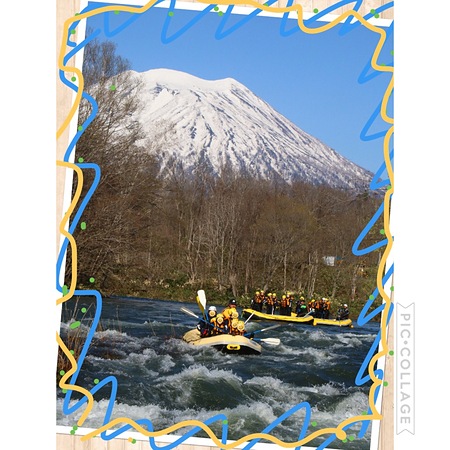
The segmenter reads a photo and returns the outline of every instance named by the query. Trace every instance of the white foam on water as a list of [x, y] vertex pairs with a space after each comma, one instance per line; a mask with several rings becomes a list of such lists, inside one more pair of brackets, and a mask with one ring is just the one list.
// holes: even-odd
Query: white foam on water
[[210, 368], [200, 364], [196, 364], [187, 368], [179, 374], [167, 377], [166, 379], [171, 380], [176, 380], [179, 378], [197, 378], [199, 377], [211, 380], [212, 379], [225, 379], [229, 381], [234, 381], [242, 383], [242, 378], [233, 373], [232, 371], [220, 369], [210, 369]]
[[[322, 426], [335, 426], [345, 420], [354, 417], [359, 416], [368, 411], [368, 396], [361, 392], [352, 392], [346, 391], [344, 397], [338, 401], [333, 408], [327, 408], [327, 410], [323, 410], [313, 406], [312, 408], [314, 415], [314, 419]], [[361, 427], [361, 423], [360, 422], [351, 428], [358, 431]]]
[[[256, 432], [262, 432], [264, 428], [278, 419], [282, 413], [305, 400], [300, 398], [299, 391], [319, 393], [326, 397], [344, 393], [345, 397], [339, 400], [334, 407], [329, 407], [325, 410], [311, 404], [312, 415], [310, 419], [318, 424], [311, 432], [322, 428], [335, 427], [345, 419], [358, 416], [368, 409], [368, 397], [360, 392], [350, 393], [332, 383], [322, 386], [316, 386], [309, 388], [296, 388], [281, 384], [280, 380], [269, 377], [256, 377], [244, 384], [263, 386], [271, 396], [262, 400], [243, 399], [236, 407], [231, 408], [224, 405], [223, 409], [209, 410], [197, 410], [190, 408], [177, 409], [170, 405], [163, 407], [152, 404], [138, 406], [115, 402], [112, 411], [111, 420], [118, 418], [128, 418], [132, 420], [146, 419], [151, 420], [156, 430], [163, 429], [186, 420], [198, 420], [203, 422], [216, 415], [225, 415], [229, 423], [229, 438], [231, 433], [235, 433], [234, 439]], [[275, 427], [272, 434], [284, 439], [288, 436], [292, 439], [300, 432], [305, 416], [305, 409], [301, 408]], [[96, 428], [103, 424], [109, 404], [108, 400], [94, 401], [94, 406], [83, 427]], [[72, 426], [78, 421], [85, 407], [70, 416], [62, 414], [63, 399], [57, 399], [57, 425]], [[352, 435], [356, 438], [362, 424], [358, 423], [347, 430], [348, 436]], [[205, 375], [205, 369], [200, 366], [189, 372], [193, 374]], [[215, 432], [220, 434], [221, 424], [220, 421], [210, 426]], [[182, 436], [189, 429], [179, 429], [174, 433], [178, 436]], [[363, 440], [366, 445], [370, 440], [370, 432], [366, 432]], [[222, 376], [221, 370], [212, 375], [218, 377]], [[256, 422], [258, 429], [254, 430]], [[76, 401], [71, 401], [72, 406]]]
[[328, 384], [320, 385], [314, 385], [310, 387], [304, 386], [306, 387], [301, 387], [298, 389], [302, 392], [309, 392], [326, 396], [334, 396], [338, 395], [342, 392], [343, 386], [343, 384], [338, 387], [337, 387], [336, 383], [330, 382], [326, 383]]

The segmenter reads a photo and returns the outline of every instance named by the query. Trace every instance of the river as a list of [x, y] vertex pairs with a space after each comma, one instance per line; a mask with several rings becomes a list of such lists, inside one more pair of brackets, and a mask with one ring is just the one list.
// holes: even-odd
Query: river
[[[368, 412], [368, 397], [371, 379], [364, 383], [354, 381], [368, 376], [362, 367], [379, 331], [379, 324], [374, 322], [352, 328], [324, 327], [301, 324], [285, 324], [275, 329], [262, 332], [257, 336], [279, 338], [281, 343], [277, 346], [262, 343], [263, 349], [261, 355], [228, 355], [213, 349], [196, 348], [182, 341], [182, 334], [196, 326], [197, 319], [179, 310], [182, 306], [200, 315], [197, 304], [135, 298], [104, 298], [92, 296], [78, 296], [63, 304], [60, 335], [64, 340], [69, 331], [84, 336], [91, 341], [86, 347], [72, 381], [86, 389], [95, 391], [95, 406], [82, 426], [96, 428], [117, 417], [127, 417], [134, 420], [149, 419], [155, 431], [186, 420], [199, 420], [203, 422], [218, 414], [225, 415], [228, 421], [227, 438], [234, 440], [252, 433], [262, 432], [272, 424], [277, 423], [270, 434], [287, 442], [297, 441], [301, 432], [305, 435], [324, 428], [335, 427], [345, 419]], [[370, 449], [371, 431], [370, 420], [354, 424], [347, 430], [348, 436], [344, 442], [331, 435], [320, 436], [307, 444], [315, 447], [358, 450]], [[74, 391], [66, 392], [57, 387], [57, 425], [73, 426], [83, 413], [82, 396]], [[251, 331], [267, 327], [274, 323], [250, 320], [245, 329]], [[222, 426], [220, 421], [209, 426], [220, 439]], [[201, 430], [195, 437], [208, 437]], [[292, 410], [283, 421], [279, 417]], [[184, 430], [179, 429], [176, 435], [181, 437]]]

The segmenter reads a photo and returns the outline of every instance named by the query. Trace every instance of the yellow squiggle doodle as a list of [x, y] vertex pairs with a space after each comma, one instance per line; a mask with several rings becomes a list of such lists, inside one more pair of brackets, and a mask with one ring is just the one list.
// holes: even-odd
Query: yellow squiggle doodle
[[[384, 201], [384, 229], [388, 243], [381, 259], [377, 274], [377, 287], [385, 303], [385, 307], [381, 322], [381, 351], [374, 355], [368, 367], [369, 375], [373, 382], [369, 394], [370, 414], [352, 417], [342, 422], [335, 428], [328, 428], [316, 431], [298, 442], [286, 443], [268, 434], [262, 433], [257, 433], [245, 436], [230, 444], [224, 444], [219, 440], [208, 426], [201, 422], [193, 420], [183, 421], [173, 426], [159, 431], [149, 432], [130, 419], [126, 418], [118, 418], [82, 437], [81, 440], [87, 440], [111, 428], [120, 423], [127, 423], [147, 437], [158, 437], [189, 426], [198, 427], [204, 430], [217, 447], [227, 450], [254, 439], [265, 439], [286, 448], [301, 446], [320, 436], [327, 434], [336, 434], [337, 438], [342, 440], [347, 436], [343, 428], [359, 421], [376, 420], [382, 419], [382, 415], [377, 411], [374, 400], [377, 387], [383, 382], [375, 376], [374, 367], [377, 361], [388, 353], [386, 336], [387, 318], [391, 303], [390, 297], [386, 294], [382, 281], [386, 262], [391, 249], [393, 241], [389, 228], [389, 214], [390, 198], [394, 191], [393, 182], [393, 172], [389, 157], [389, 143], [394, 130], [392, 126], [385, 136], [383, 149], [386, 168], [391, 185], [385, 194]], [[386, 34], [384, 30], [370, 23], [355, 11], [351, 10], [343, 13], [332, 21], [320, 27], [310, 29], [303, 24], [303, 7], [299, 4], [288, 7], [273, 7], [260, 4], [252, 0], [217, 1], [217, 5], [248, 5], [268, 12], [277, 13], [297, 12], [299, 29], [308, 34], [318, 34], [334, 27], [348, 17], [352, 16], [360, 22], [365, 27], [378, 34], [380, 38], [372, 56], [371, 64], [374, 69], [381, 72], [390, 72], [392, 76], [382, 100], [381, 113], [382, 119], [389, 124], [393, 125], [393, 119], [387, 115], [387, 105], [393, 89], [393, 68], [379, 65], [377, 61], [386, 38]], [[93, 15], [111, 11], [123, 11], [133, 13], [143, 13], [152, 7], [158, 0], [153, 0], [141, 7], [113, 6], [103, 7], [74, 17], [65, 22], [63, 36], [68, 36], [69, 27], [73, 22], [85, 19]], [[73, 105], [67, 117], [57, 132], [58, 139], [72, 120], [78, 107], [84, 86], [84, 81], [81, 73], [77, 68], [65, 66], [63, 56], [66, 45], [63, 39], [59, 60], [59, 66], [61, 70], [71, 71], [77, 74], [79, 79], [79, 88]], [[79, 422], [83, 423], [93, 406], [93, 399], [90, 393], [81, 388], [64, 384], [66, 379], [76, 370], [76, 362], [71, 354], [70, 359], [74, 368], [61, 381], [64, 385], [85, 394], [88, 399], [88, 407]], [[69, 211], [64, 218], [60, 231], [70, 240], [73, 249], [72, 268], [72, 277], [76, 276], [76, 246], [72, 237], [64, 231], [64, 225], [68, 219]], [[57, 302], [61, 303], [71, 297], [74, 291], [73, 277], [69, 293]], [[77, 166], [66, 163], [59, 163], [75, 169], [82, 179], [82, 172]], [[78, 189], [71, 206], [70, 213], [80, 196]], [[206, 0], [196, 0], [200, 3], [209, 4]], [[58, 343], [64, 345], [57, 335]]]
[[57, 132], [57, 139], [61, 136], [64, 131], [69, 125], [75, 114], [78, 108], [81, 98], [84, 86], [84, 79], [80, 70], [74, 67], [66, 66], [64, 64], [64, 51], [66, 47], [66, 39], [69, 34], [69, 28], [72, 23], [82, 20], [94, 15], [110, 11], [121, 11], [133, 13], [143, 13], [152, 7], [158, 0], [152, 0], [142, 7], [110, 6], [99, 8], [76, 16], [65, 21], [64, 23], [62, 37], [63, 35], [63, 40], [61, 44], [58, 62], [59, 69], [64, 71], [77, 73], [78, 79], [78, 88], [76, 98], [68, 115]]
[[94, 405], [94, 399], [91, 393], [87, 390], [81, 387], [74, 385], [70, 384], [66, 384], [67, 379], [77, 370], [77, 363], [75, 359], [58, 334], [56, 332], [56, 338], [58, 343], [60, 347], [71, 362], [71, 369], [63, 375], [58, 385], [63, 389], [70, 389], [78, 392], [86, 396], [88, 400], [87, 406], [84, 412], [78, 421], [78, 426], [82, 426], [82, 425], [87, 418]]
[[72, 270], [71, 281], [68, 293], [57, 300], [57, 305], [61, 304], [70, 299], [74, 294], [77, 278], [77, 249], [76, 242], [72, 235], [65, 230], [65, 227], [81, 195], [83, 184], [83, 172], [77, 165], [66, 162], [57, 161], [57, 165], [74, 169], [78, 176], [77, 189], [71, 203], [60, 224], [59, 231], [69, 240], [72, 251]]

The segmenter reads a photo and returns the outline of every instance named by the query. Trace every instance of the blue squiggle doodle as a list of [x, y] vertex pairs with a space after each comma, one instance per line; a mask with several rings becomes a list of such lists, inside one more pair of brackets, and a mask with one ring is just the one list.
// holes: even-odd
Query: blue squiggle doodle
[[[350, 15], [344, 23], [343, 26], [339, 31], [339, 35], [343, 36], [344, 35], [358, 27], [362, 24], [358, 21], [352, 23], [352, 18]], [[370, 12], [362, 17], [366, 20], [369, 20], [375, 16], [375, 14], [379, 14], [390, 9], [394, 7], [394, 2], [390, 2], [381, 6], [374, 10], [374, 13]], [[362, 1], [358, 1], [360, 7]]]
[[[385, 73], [373, 69], [372, 65], [371, 56], [367, 62], [364, 68], [358, 78], [358, 83], [363, 84], [377, 77], [385, 74]], [[385, 28], [386, 34], [386, 41], [388, 41], [389, 37], [393, 34], [394, 22], [392, 22], [389, 27]], [[390, 61], [385, 63], [386, 66], [393, 67], [394, 63], [392, 58]]]
[[171, 19], [171, 15], [173, 15], [169, 13], [174, 13], [175, 9], [176, 0], [171, 0], [168, 14], [164, 23], [161, 35], [161, 41], [166, 44], [167, 44], [177, 39], [191, 27], [197, 23], [207, 14], [213, 10], [216, 5], [210, 5], [208, 6], [189, 22], [181, 28], [178, 32], [174, 33], [171, 37], [168, 37], [168, 29], [170, 25]]
[[[94, 178], [93, 182], [90, 187], [78, 209], [76, 214], [73, 219], [69, 228], [69, 233], [73, 234], [86, 207], [88, 203], [96, 189], [100, 181], [101, 172], [100, 168], [97, 164], [89, 163], [83, 163], [81, 164], [77, 164], [80, 168], [85, 169], [92, 169], [95, 171]], [[63, 242], [57, 260], [57, 288], [59, 292], [62, 292], [62, 288], [60, 284], [60, 273], [63, 261], [70, 241], [66, 238]]]
[[[297, 405], [296, 405], [284, 413], [274, 421], [265, 428], [261, 433], [268, 433], [271, 431], [284, 420], [292, 415], [298, 411], [304, 408], [306, 413], [301, 432], [300, 431], [300, 436], [304, 436], [309, 425], [311, 414], [311, 408], [308, 402], [303, 402]], [[258, 438], [253, 440], [245, 446], [243, 450], [248, 450], [261, 440]]]
[[[376, 288], [371, 295], [367, 301], [365, 305], [358, 316], [357, 323], [359, 326], [363, 326], [377, 316], [377, 315], [382, 313], [385, 307], [384, 303], [377, 308], [368, 315], [366, 314], [379, 294], [378, 288]], [[384, 286], [388, 279], [393, 275], [394, 271], [394, 264], [392, 264], [384, 276], [383, 275], [382, 282]]]
[[[381, 339], [381, 328], [377, 335], [377, 336], [367, 354], [359, 370], [355, 379], [355, 383], [359, 386], [365, 384], [366, 382], [370, 382], [370, 375], [363, 376], [367, 369], [373, 357], [377, 352], [379, 343]], [[389, 322], [395, 306], [391, 303], [388, 313], [387, 320], [387, 325]], [[383, 378], [383, 373], [382, 369], [378, 369], [374, 372], [380, 380]]]
[[[251, 20], [259, 15], [263, 10], [259, 9], [255, 9], [254, 11], [249, 14], [245, 15], [244, 18], [229, 28], [228, 30], [224, 31], [223, 30], [227, 22], [230, 18], [235, 5], [230, 5], [227, 9], [225, 13], [222, 17], [222, 19], [217, 29], [214, 37], [218, 40], [222, 39], [229, 35], [236, 30], [247, 23]], [[265, 3], [269, 6], [278, 0], [270, 0]]]
[[386, 238], [364, 249], [360, 250], [359, 246], [368, 233], [372, 228], [375, 223], [384, 211], [384, 203], [381, 204], [377, 211], [370, 220], [368, 224], [364, 228], [358, 237], [353, 244], [352, 249], [353, 254], [357, 256], [361, 256], [369, 253], [383, 246], [387, 245], [388, 241]]
[[[142, 14], [138, 14], [130, 13], [131, 17], [124, 22], [113, 30], [110, 29], [110, 20], [111, 14], [115, 14], [110, 12], [109, 12], [104, 14], [104, 29], [103, 29], [105, 37], [109, 38], [114, 36], [125, 29], [126, 28], [137, 20], [142, 17]], [[162, 2], [160, 1], [155, 4]]]
[[[170, 450], [175, 448], [179, 445], [186, 441], [188, 438], [192, 437], [196, 434], [201, 431], [201, 427], [195, 427], [179, 438], [175, 441], [167, 445], [162, 446], [158, 446], [156, 443], [155, 438], [151, 437], [149, 439], [150, 446], [155, 450]], [[208, 419], [203, 422], [206, 425], [210, 425], [218, 421], [222, 421], [222, 443], [226, 444], [227, 440], [228, 426], [228, 421], [226, 416], [222, 414], [219, 414]], [[152, 427], [149, 431], [153, 431]]]
[[370, 128], [378, 117], [380, 117], [381, 111], [382, 102], [380, 101], [378, 105], [376, 106], [374, 111], [371, 115], [361, 131], [360, 136], [361, 141], [370, 141], [382, 138], [386, 135], [388, 129], [369, 135], [368, 132]]
[[[95, 296], [97, 302], [93, 321], [80, 354], [76, 370], [71, 378], [71, 384], [76, 385], [77, 378], [80, 372], [86, 355], [95, 332], [101, 316], [102, 304], [102, 297], [97, 291], [93, 290], [81, 291], [75, 290], [74, 294], [77, 295]], [[75, 403], [71, 408], [69, 406], [72, 390], [68, 390], [65, 397], [63, 408], [63, 412], [66, 414], [71, 414], [83, 405], [88, 400], [85, 396], [79, 401]], [[115, 381], [116, 385], [117, 381]]]
[[[386, 162], [384, 159], [383, 162], [380, 166], [380, 167], [375, 174], [369, 186], [369, 189], [373, 190], [377, 190], [385, 186], [387, 186], [391, 184], [391, 180], [387, 179], [382, 180], [381, 177], [384, 172], [385, 172], [386, 168]], [[394, 152], [393, 148], [389, 154], [389, 160], [391, 165], [393, 164]]]

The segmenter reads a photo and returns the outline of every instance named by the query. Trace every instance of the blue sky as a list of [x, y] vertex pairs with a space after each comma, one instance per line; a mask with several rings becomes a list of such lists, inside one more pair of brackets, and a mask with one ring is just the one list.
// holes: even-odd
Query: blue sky
[[[187, 72], [206, 79], [234, 78], [245, 85], [302, 129], [316, 137], [358, 165], [376, 173], [383, 161], [383, 135], [389, 127], [379, 118], [373, 120], [389, 81], [389, 74], [374, 74], [368, 63], [378, 41], [378, 35], [360, 25], [352, 28], [339, 25], [331, 30], [315, 35], [303, 33], [296, 26], [296, 20], [282, 20], [282, 14], [278, 17], [247, 16], [236, 14], [225, 15], [226, 7], [222, 6], [219, 11], [205, 12], [176, 9], [171, 15], [166, 8], [155, 7], [143, 14], [113, 13], [96, 14], [88, 19], [87, 26], [100, 30], [100, 39], [109, 39], [117, 43], [117, 53], [129, 60], [133, 69], [140, 72], [156, 68], [168, 68]], [[380, 62], [389, 65], [393, 63], [392, 32], [383, 49]]]

